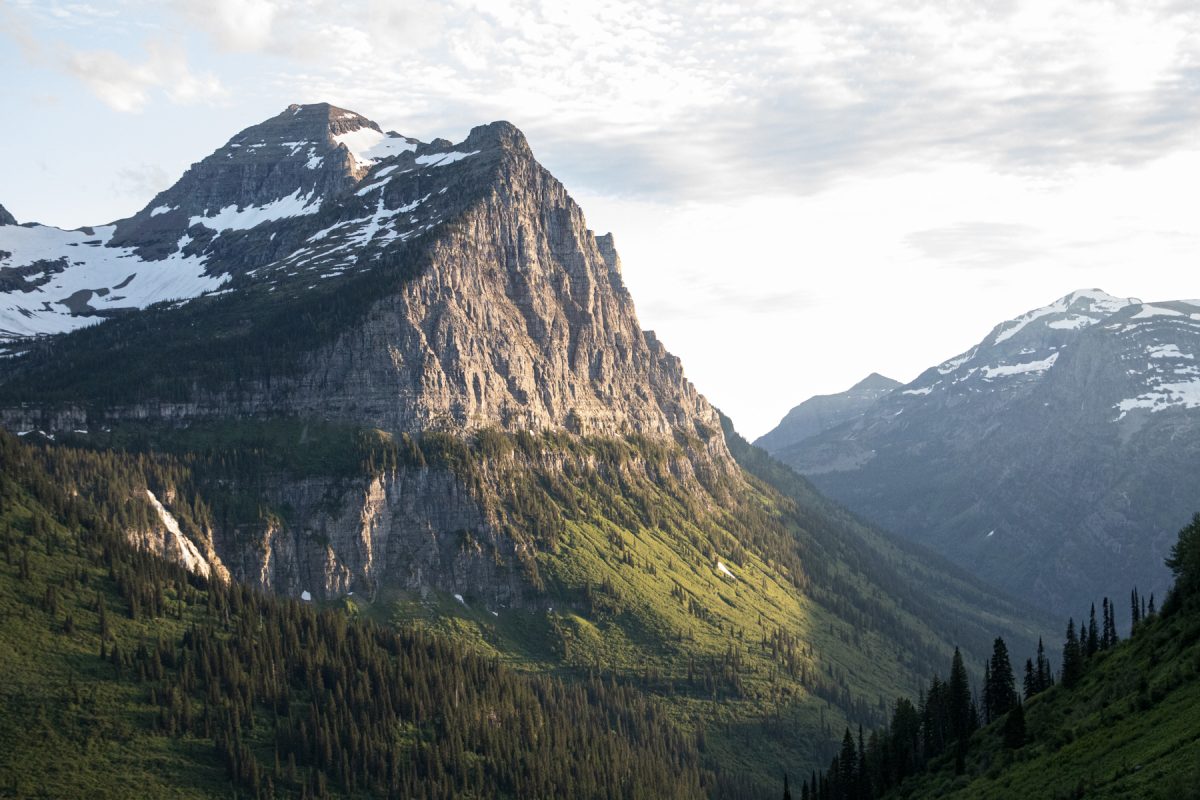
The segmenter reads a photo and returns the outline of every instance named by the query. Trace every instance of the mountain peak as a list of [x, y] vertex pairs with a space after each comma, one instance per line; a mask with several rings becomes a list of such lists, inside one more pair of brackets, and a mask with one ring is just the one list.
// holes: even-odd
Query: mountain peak
[[14, 225], [18, 224], [16, 220], [10, 212], [1, 205], [0, 206], [0, 226], [9, 225]]
[[1110, 295], [1102, 290], [1093, 288], [1077, 290], [1058, 299], [1049, 305], [1031, 311], [1000, 324], [985, 341], [985, 344], [998, 345], [1024, 332], [1023, 338], [1035, 333], [1044, 334], [1048, 328], [1058, 331], [1074, 331], [1091, 326], [1126, 307], [1141, 303], [1137, 298], [1121, 298]]
[[870, 391], [888, 391], [902, 385], [900, 382], [875, 372], [873, 372], [851, 387], [849, 392]]

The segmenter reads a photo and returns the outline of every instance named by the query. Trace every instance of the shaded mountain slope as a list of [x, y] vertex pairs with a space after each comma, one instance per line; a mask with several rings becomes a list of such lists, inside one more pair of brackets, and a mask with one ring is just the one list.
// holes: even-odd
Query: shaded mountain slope
[[1146, 592], [1165, 589], [1164, 555], [1176, 530], [1187, 520], [1200, 487], [1200, 475], [1191, 467], [1200, 457], [1200, 382], [1195, 361], [1200, 352], [1200, 307], [1190, 301], [1148, 304], [1091, 290], [1078, 292], [999, 326], [974, 349], [927, 371], [856, 418], [776, 454], [813, 480], [817, 487], [865, 517], [937, 551], [1003, 589], [1063, 614], [1091, 602], [1113, 585], [1137, 584]]

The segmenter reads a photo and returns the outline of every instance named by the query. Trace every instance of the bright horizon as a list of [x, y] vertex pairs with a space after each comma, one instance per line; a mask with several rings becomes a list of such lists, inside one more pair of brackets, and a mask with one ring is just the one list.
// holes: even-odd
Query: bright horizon
[[363, 3], [337, 14], [332, 3], [267, 2], [69, 4], [0, 0], [0, 66], [9, 78], [0, 89], [5, 108], [21, 110], [0, 133], [4, 181], [0, 202], [19, 219], [72, 228], [128, 216], [235, 133], [296, 103], [330, 101], [413, 137], [462, 139], [473, 125], [506, 118], [525, 131], [536, 155], [579, 200], [593, 230], [613, 233], [641, 322], [683, 360], [688, 377], [752, 439], [768, 431], [792, 406], [812, 395], [841, 391], [874, 371], [907, 383], [924, 369], [971, 347], [997, 323], [1084, 287], [1151, 301], [1195, 297], [1200, 223], [1188, 203], [1200, 181], [1200, 12], [1163, 2], [1125, 8], [1064, 2], [1010, 3], [1003, 10], [966, 12], [947, 2], [899, 10], [880, 2], [849, 10], [766, 2], [734, 7], [703, 3], [680, 12], [667, 3], [604, 3], [561, 8], [534, 3]]

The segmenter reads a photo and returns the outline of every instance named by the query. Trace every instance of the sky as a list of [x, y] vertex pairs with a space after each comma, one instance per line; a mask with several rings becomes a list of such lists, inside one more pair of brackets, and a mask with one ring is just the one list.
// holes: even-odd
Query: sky
[[1150, 300], [1200, 297], [1200, 190], [1200, 5], [1185, 1], [1052, 0], [825, 2], [742, 0], [738, 2], [489, 0], [195, 0], [87, 2], [0, 0], [0, 202], [18, 218], [71, 228], [126, 217], [237, 132], [295, 103], [332, 102], [409, 136], [461, 140], [474, 125], [505, 118], [524, 130], [537, 158], [566, 185], [597, 232], [613, 232], [641, 322], [682, 359], [689, 378], [751, 438], [766, 432], [794, 405], [812, 395], [842, 391], [873, 371], [907, 382], [927, 368], [971, 347], [996, 324], [1083, 287]]

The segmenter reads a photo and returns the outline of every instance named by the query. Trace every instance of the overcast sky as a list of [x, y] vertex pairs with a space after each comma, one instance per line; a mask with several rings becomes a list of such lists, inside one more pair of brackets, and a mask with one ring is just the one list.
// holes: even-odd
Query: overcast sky
[[614, 232], [641, 321], [681, 357], [690, 378], [751, 437], [767, 432], [792, 405], [814, 394], [840, 391], [874, 370], [904, 381], [978, 341], [996, 323], [1084, 286], [1148, 300], [1200, 297], [1200, 12], [1195, 1], [827, 2], [632, 2], [197, 0], [72, 3], [0, 0], [0, 200], [19, 220], [75, 227], [127, 216], [239, 130], [276, 114], [290, 103], [332, 101], [412, 137], [462, 139], [473, 125], [506, 118], [524, 130], [537, 156], [580, 201], [593, 229]]

